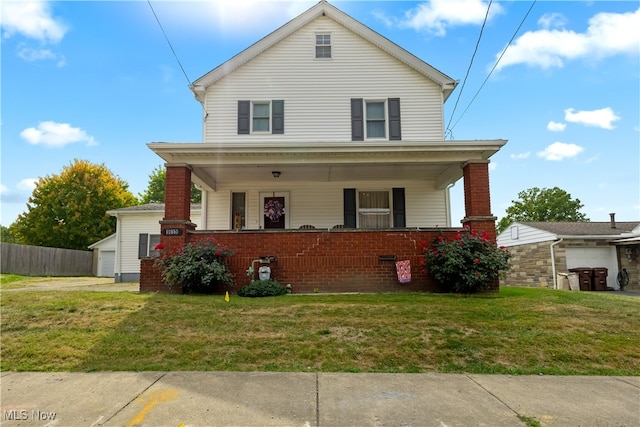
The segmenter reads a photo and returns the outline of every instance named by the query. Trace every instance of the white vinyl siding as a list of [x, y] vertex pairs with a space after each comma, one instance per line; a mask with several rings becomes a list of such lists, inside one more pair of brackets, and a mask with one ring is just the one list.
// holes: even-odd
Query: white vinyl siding
[[[164, 216], [164, 212], [136, 212], [134, 213], [120, 213], [118, 216], [118, 221], [117, 225], [119, 238], [115, 271], [116, 274], [139, 273], [140, 269], [140, 259], [138, 258], [139, 236], [142, 232], [151, 235], [160, 235], [160, 222]], [[191, 221], [196, 224], [200, 224], [200, 213], [195, 213], [191, 212]]]
[[[277, 193], [288, 192], [288, 204], [287, 208], [291, 229], [296, 229], [303, 225], [309, 224], [321, 229], [329, 229], [344, 222], [343, 204], [343, 188], [388, 190], [391, 198], [391, 188], [388, 181], [347, 181], [343, 182], [322, 182], [274, 183], [270, 185], [260, 182], [235, 183], [231, 185], [221, 184], [216, 192], [209, 192], [207, 196], [208, 210], [207, 222], [209, 230], [229, 230], [231, 225], [230, 204], [232, 192], [245, 192], [247, 201], [246, 224], [247, 229], [259, 229], [262, 212], [262, 207], [259, 200], [259, 194], [273, 192]], [[405, 188], [406, 225], [408, 228], [446, 226], [447, 218], [445, 198], [446, 190], [436, 190], [433, 181], [406, 180], [408, 181], [394, 181], [392, 186]]]
[[[402, 142], [443, 140], [443, 114], [441, 88], [434, 82], [328, 18], [319, 18], [232, 72], [208, 88], [204, 103], [207, 116], [205, 121], [203, 141], [231, 143], [273, 141], [297, 145], [351, 141], [351, 98], [376, 99], [401, 98]], [[281, 135], [265, 134], [237, 134], [237, 104], [239, 100], [261, 100], [283, 99], [286, 104], [286, 133]], [[332, 60], [316, 60], [313, 51], [316, 34], [331, 33]], [[366, 79], [362, 75], [366, 69]]]
[[513, 223], [504, 230], [497, 238], [497, 245], [508, 247], [512, 246], [543, 242], [547, 241], [552, 242], [558, 238], [555, 234], [529, 226], [517, 223]]

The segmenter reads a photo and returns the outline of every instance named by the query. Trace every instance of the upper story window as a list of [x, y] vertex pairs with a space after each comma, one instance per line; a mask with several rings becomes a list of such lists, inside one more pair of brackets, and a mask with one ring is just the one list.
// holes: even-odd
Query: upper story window
[[260, 101], [250, 101], [238, 101], [238, 113], [237, 134], [243, 134], [259, 133], [284, 134], [284, 100]]
[[252, 123], [252, 128], [253, 132], [268, 132], [270, 129], [269, 125], [270, 121], [270, 102], [253, 102]]
[[373, 101], [366, 101], [366, 139], [375, 138], [386, 138], [385, 125], [386, 121], [385, 106], [385, 102]]
[[352, 141], [363, 141], [366, 139], [387, 139], [390, 141], [401, 140], [400, 98], [377, 99], [366, 100], [362, 98], [351, 98], [351, 117]]
[[331, 47], [331, 34], [316, 34], [315, 51], [315, 58], [332, 58]]

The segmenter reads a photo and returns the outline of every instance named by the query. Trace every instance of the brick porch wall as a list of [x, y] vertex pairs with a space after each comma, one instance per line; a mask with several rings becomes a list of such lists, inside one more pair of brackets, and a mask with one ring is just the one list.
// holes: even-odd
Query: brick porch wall
[[[233, 294], [252, 279], [245, 274], [253, 260], [271, 256], [276, 257], [277, 261], [269, 264], [272, 278], [285, 285], [290, 283], [293, 293], [305, 293], [360, 292], [365, 293], [388, 292], [443, 291], [438, 282], [422, 272], [420, 242], [424, 241], [428, 244], [441, 233], [447, 237], [454, 237], [461, 229], [447, 229], [370, 231], [360, 230], [316, 230], [191, 232], [187, 234], [188, 241], [193, 242], [206, 238], [211, 238], [236, 252], [229, 260], [229, 266], [235, 278], [235, 287], [218, 289], [219, 293], [229, 292]], [[141, 266], [141, 292], [167, 291], [159, 272], [153, 268], [153, 259], [144, 259]], [[394, 260], [387, 260], [385, 256], [394, 256], [396, 260], [411, 260], [412, 283], [398, 284]], [[261, 263], [255, 263], [255, 280]], [[491, 290], [498, 290], [498, 282], [491, 286]]]

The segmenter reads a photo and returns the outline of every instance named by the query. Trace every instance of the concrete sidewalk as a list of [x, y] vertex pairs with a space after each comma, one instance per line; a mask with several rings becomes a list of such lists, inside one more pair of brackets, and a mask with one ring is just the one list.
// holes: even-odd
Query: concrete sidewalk
[[191, 372], [6, 373], [1, 374], [1, 426], [309, 426], [528, 426], [527, 421], [536, 420], [543, 426], [640, 426], [640, 377], [524, 376], [443, 374], [269, 373]]

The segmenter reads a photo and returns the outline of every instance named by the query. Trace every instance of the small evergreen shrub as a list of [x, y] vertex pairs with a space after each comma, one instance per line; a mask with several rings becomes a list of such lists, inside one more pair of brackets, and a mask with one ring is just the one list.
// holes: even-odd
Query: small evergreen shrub
[[497, 280], [502, 272], [508, 271], [510, 254], [504, 247], [497, 247], [486, 233], [479, 235], [465, 226], [465, 230], [457, 234], [455, 238], [448, 239], [440, 235], [428, 246], [425, 242], [421, 242], [424, 259], [423, 268], [425, 273], [429, 273], [441, 283], [449, 292], [464, 293], [472, 293], [485, 290], [493, 280]]
[[238, 292], [238, 295], [242, 297], [263, 297], [283, 295], [288, 292], [287, 288], [272, 278], [268, 280], [252, 280], [250, 284], [241, 288]]
[[155, 250], [159, 251], [159, 256], [155, 261], [154, 265], [162, 269], [162, 274], [166, 284], [170, 287], [181, 285], [184, 293], [201, 293], [210, 294], [215, 292], [222, 285], [233, 284], [233, 278], [225, 260], [234, 252], [215, 243], [213, 239], [206, 239], [193, 243], [188, 243], [179, 248], [166, 248], [162, 243], [156, 246]]

